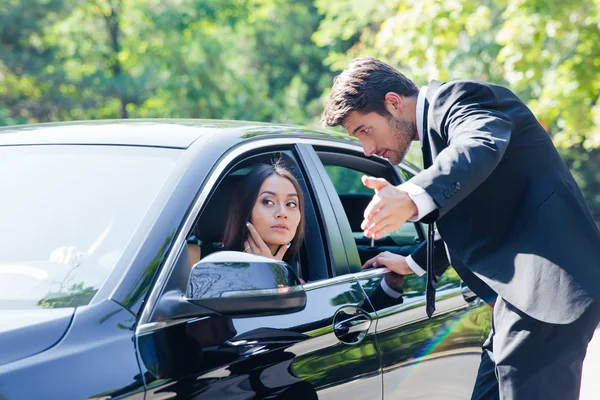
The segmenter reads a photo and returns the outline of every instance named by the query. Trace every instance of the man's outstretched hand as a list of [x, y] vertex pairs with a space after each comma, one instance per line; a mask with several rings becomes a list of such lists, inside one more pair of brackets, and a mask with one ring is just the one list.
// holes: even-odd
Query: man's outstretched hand
[[364, 211], [364, 219], [361, 225], [361, 229], [363, 229], [365, 237], [379, 239], [393, 232], [399, 228], [410, 218], [417, 214], [417, 207], [413, 201], [407, 193], [390, 184], [386, 179], [363, 176], [361, 179], [363, 184], [367, 187], [374, 190], [375, 194], [372, 200]]

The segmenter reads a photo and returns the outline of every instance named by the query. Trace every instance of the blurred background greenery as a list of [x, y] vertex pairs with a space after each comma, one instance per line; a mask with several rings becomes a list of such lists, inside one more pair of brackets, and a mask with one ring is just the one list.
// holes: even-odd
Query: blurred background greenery
[[[169, 117], [233, 119], [316, 125], [333, 78], [354, 56], [371, 55], [391, 63], [422, 86], [432, 79], [479, 79], [510, 86], [532, 109], [555, 141], [585, 194], [596, 220], [600, 222], [600, 0], [264, 0], [1, 0], [0, 5], [0, 125], [83, 119]], [[410, 159], [419, 165], [418, 151], [411, 152]]]

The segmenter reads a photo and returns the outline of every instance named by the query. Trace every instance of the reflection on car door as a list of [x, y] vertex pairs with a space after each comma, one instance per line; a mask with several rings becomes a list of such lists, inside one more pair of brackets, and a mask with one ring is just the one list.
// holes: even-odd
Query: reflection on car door
[[[474, 298], [468, 303], [462, 296], [459, 276], [450, 267], [439, 280], [436, 299], [436, 314], [429, 320], [425, 312], [425, 278], [410, 274], [404, 278], [401, 297], [394, 301], [380, 295], [383, 279], [390, 274], [381, 269], [376, 269], [360, 272], [361, 260], [357, 246], [364, 246], [351, 227], [354, 223], [349, 222], [340, 199], [332, 197], [333, 207], [338, 219], [341, 230], [354, 237], [354, 242], [345, 241], [350, 266], [376, 311], [377, 317], [377, 341], [382, 362], [384, 398], [397, 398], [405, 396], [417, 399], [469, 398], [476, 376], [481, 354], [481, 345], [489, 326], [491, 309]], [[343, 158], [324, 154], [322, 148], [318, 154], [321, 159], [352, 169], [362, 165], [363, 170], [357, 170], [356, 177], [365, 174], [383, 177], [395, 184], [401, 183], [397, 170], [390, 166], [388, 176], [377, 175], [379, 165], [370, 169], [364, 158], [357, 153], [354, 160], [346, 154]], [[322, 165], [321, 175], [345, 176], [343, 185], [327, 180], [326, 191], [339, 191], [339, 186], [348, 187], [349, 172], [333, 174]], [[414, 248], [401, 241], [405, 236], [393, 239], [401, 245], [391, 247], [388, 240], [382, 250], [389, 250], [406, 256]], [[421, 229], [419, 225], [410, 223], [414, 230]], [[378, 253], [377, 249], [360, 249]]]
[[374, 333], [375, 323], [371, 320], [372, 310], [358, 282], [352, 276], [344, 279], [333, 281], [325, 280], [306, 284], [307, 304], [303, 311], [287, 315], [250, 318], [209, 317], [161, 329], [141, 335], [139, 339], [141, 356], [151, 375], [150, 390], [146, 399], [155, 399], [173, 396], [177, 398], [226, 399], [234, 398], [307, 399], [346, 398], [357, 391], [381, 399], [380, 361], [377, 353], [374, 334], [366, 335], [369, 331]]

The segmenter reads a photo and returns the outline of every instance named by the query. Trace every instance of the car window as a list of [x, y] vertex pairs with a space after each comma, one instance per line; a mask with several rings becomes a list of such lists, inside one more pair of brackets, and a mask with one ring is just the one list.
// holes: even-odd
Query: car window
[[369, 195], [373, 195], [373, 191], [362, 184], [361, 180], [361, 176], [366, 174], [359, 171], [335, 165], [325, 165], [325, 168], [338, 194], [349, 194], [353, 193], [357, 194], [360, 193]]
[[[360, 203], [364, 205], [368, 204], [368, 197], [374, 196], [374, 191], [364, 186], [361, 181], [361, 176], [366, 174], [360, 171], [342, 166], [334, 165], [325, 165], [325, 168], [347, 213], [348, 214], [351, 204], [356, 206]], [[398, 245], [411, 245], [419, 241], [419, 236], [416, 227], [414, 223], [407, 223], [387, 237]], [[347, 215], [351, 223], [353, 234], [356, 240], [365, 239], [359, 223], [353, 223], [362, 213], [359, 213], [358, 207], [352, 207], [354, 215]], [[404, 171], [405, 175], [410, 173]]]
[[[363, 186], [360, 178], [367, 171], [371, 169], [380, 171], [381, 175], [373, 174], [382, 178], [386, 172], [380, 168], [373, 167], [361, 156], [351, 156], [335, 157], [332, 153], [323, 151], [318, 154], [331, 181], [340, 199], [350, 225], [361, 264], [384, 251], [407, 256], [413, 252], [422, 242], [419, 232], [420, 223], [407, 222], [396, 231], [384, 238], [377, 240], [371, 247], [371, 240], [364, 236], [359, 224], [362, 222], [364, 209], [374, 194], [372, 190]], [[421, 299], [424, 292], [426, 283], [424, 277], [413, 274], [404, 277], [403, 289], [405, 302], [409, 303], [417, 299]], [[438, 298], [443, 298], [445, 289], [455, 288], [460, 285], [460, 280], [454, 269], [450, 266], [438, 280]], [[404, 181], [411, 179], [414, 175], [412, 171], [398, 166], [397, 167]]]
[[162, 186], [171, 172], [180, 154], [180, 150], [159, 148], [124, 146], [45, 145], [41, 146], [0, 146], [0, 219], [1, 223], [0, 236], [0, 309], [54, 308], [79, 306], [88, 304], [117, 263]]
[[208, 255], [223, 249], [223, 241], [225, 226], [230, 210], [232, 199], [235, 199], [240, 182], [258, 165], [283, 155], [285, 164], [292, 172], [301, 187], [304, 198], [304, 206], [305, 234], [304, 244], [299, 250], [297, 257], [289, 264], [304, 281], [320, 279], [327, 276], [328, 265], [312, 198], [307, 186], [307, 181], [298, 167], [291, 151], [262, 154], [240, 161], [231, 168], [215, 187], [192, 229], [188, 234], [187, 251], [190, 267], [198, 261]]

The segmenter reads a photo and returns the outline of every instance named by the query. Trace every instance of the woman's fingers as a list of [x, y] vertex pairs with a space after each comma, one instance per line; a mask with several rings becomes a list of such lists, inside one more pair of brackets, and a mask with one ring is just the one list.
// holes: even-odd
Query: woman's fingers
[[267, 246], [260, 235], [256, 230], [252, 224], [248, 222], [246, 225], [250, 234], [249, 239], [252, 239], [257, 247], [262, 251], [268, 251], [268, 247]]
[[249, 252], [250, 252], [254, 254], [260, 254], [260, 251], [258, 247], [251, 236], [248, 236], [247, 241], [245, 241], [249, 244], [246, 246], [245, 245], [245, 249], [249, 247], [248, 253]]
[[283, 258], [286, 252], [289, 248], [291, 244], [292, 243], [288, 243], [288, 244], [284, 246], [285, 245], [280, 246], [280, 247], [274, 257], [279, 260], [283, 260]]

